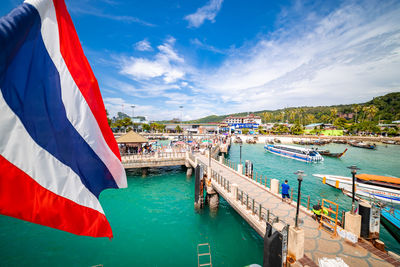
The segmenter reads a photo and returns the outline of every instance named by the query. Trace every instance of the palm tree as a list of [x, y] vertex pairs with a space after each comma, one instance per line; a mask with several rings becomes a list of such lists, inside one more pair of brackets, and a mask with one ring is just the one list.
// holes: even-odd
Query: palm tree
[[353, 104], [352, 110], [353, 108], [353, 112], [357, 113], [356, 114], [354, 122], [357, 123], [357, 116], [359, 111], [361, 111], [361, 106], [356, 104], [354, 106]]
[[330, 115], [330, 121], [333, 123], [335, 120], [337, 116], [338, 111], [337, 110], [336, 108], [331, 108], [333, 109], [330, 109], [331, 114]]
[[368, 109], [368, 114], [367, 114], [368, 116], [367, 117], [372, 120], [374, 119], [372, 118], [374, 118], [376, 114], [379, 110], [376, 106], [372, 105], [370, 105]]
[[266, 123], [271, 120], [271, 113], [267, 112], [263, 112], [261, 115], [264, 121], [264, 123]]
[[177, 131], [175, 132], [181, 133], [182, 131], [182, 129], [178, 124], [175, 129]]

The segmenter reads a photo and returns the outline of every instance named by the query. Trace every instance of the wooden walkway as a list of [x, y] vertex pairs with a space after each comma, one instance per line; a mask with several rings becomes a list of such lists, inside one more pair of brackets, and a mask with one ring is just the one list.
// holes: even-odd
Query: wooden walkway
[[[211, 161], [211, 168], [212, 186], [263, 238], [266, 226], [265, 220], [274, 221], [272, 220], [281, 221], [287, 224], [294, 225], [294, 221], [296, 209], [296, 202], [289, 204], [282, 201], [280, 195], [274, 194], [264, 185], [262, 185], [213, 159]], [[299, 216], [301, 221], [299, 226], [304, 229], [305, 235], [305, 257], [299, 261], [304, 265], [317, 266], [318, 260], [324, 257], [331, 258], [341, 257], [349, 266], [355, 266], [359, 267], [368, 266], [378, 266], [382, 267], [389, 266], [400, 266], [400, 262], [395, 260], [386, 254], [380, 253], [371, 245], [365, 242], [353, 244], [339, 237], [331, 238], [331, 234], [319, 229], [319, 225], [315, 220], [311, 218], [311, 212], [302, 206]], [[196, 152], [188, 158], [189, 163], [194, 167], [196, 162], [208, 167], [209, 158]], [[236, 190], [235, 183], [238, 189]]]

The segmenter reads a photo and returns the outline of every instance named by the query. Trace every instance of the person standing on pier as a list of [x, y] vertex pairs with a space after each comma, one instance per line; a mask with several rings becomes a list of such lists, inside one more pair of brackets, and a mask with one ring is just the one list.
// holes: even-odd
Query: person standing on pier
[[[288, 180], [286, 180], [284, 181], [286, 182], [281, 185], [282, 189], [282, 201], [289, 202], [290, 202], [290, 198], [289, 194], [290, 186], [288, 184]], [[285, 199], [287, 198], [288, 200]]]

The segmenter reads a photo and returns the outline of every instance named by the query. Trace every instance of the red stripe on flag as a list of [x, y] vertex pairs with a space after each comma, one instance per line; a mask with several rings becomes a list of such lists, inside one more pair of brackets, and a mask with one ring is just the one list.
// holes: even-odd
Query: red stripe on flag
[[60, 196], [44, 188], [40, 185], [24, 172], [12, 164], [0, 154], [0, 214], [9, 216], [65, 231], [78, 235], [97, 237], [107, 237], [112, 238], [112, 230], [104, 214], [92, 209], [80, 205], [70, 200]]
[[84, 54], [77, 34], [70, 16], [65, 5], [64, 0], [53, 0], [55, 8], [59, 32], [60, 38], [60, 45], [61, 53], [71, 75], [89, 106], [100, 128], [106, 142], [116, 156], [121, 160], [119, 150], [113, 134], [108, 124], [104, 105], [97, 81], [95, 77], [88, 61]]

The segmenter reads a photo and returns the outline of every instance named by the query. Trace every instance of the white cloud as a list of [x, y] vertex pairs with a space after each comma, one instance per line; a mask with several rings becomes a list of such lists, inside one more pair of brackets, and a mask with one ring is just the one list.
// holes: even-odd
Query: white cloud
[[175, 40], [174, 38], [170, 37], [165, 43], [157, 47], [159, 51], [155, 56], [154, 59], [140, 58], [133, 57], [125, 58], [121, 58], [121, 74], [127, 75], [131, 78], [135, 80], [147, 80], [153, 78], [161, 78], [164, 83], [168, 84], [173, 83], [185, 76], [185, 72], [183, 66], [184, 61], [183, 57], [179, 56], [176, 52], [173, 47]]
[[313, 23], [306, 25], [299, 24], [284, 34], [279, 34], [281, 29], [262, 38], [252, 48], [244, 47], [233, 53], [218, 68], [198, 74], [191, 83], [198, 87], [202, 88], [204, 94], [211, 93], [219, 94], [222, 100], [230, 107], [227, 112], [281, 108], [287, 106], [312, 105], [324, 105], [360, 102], [369, 100], [374, 96], [381, 95], [391, 91], [399, 91], [400, 81], [400, 55], [398, 47], [400, 46], [400, 4], [384, 5], [377, 2], [372, 5], [344, 5], [324, 17], [313, 16]]
[[[292, 10], [285, 10], [285, 16], [292, 17], [290, 12], [299, 12], [309, 19], [292, 21], [285, 20], [281, 27], [265, 36], [259, 36], [256, 42], [227, 52], [227, 57], [220, 65], [213, 68], [201, 69], [189, 65], [181, 54], [175, 48], [175, 39], [171, 37], [157, 48], [159, 52], [152, 58], [123, 58], [121, 73], [140, 83], [127, 89], [133, 95], [142, 97], [161, 96], [165, 99], [153, 106], [151, 113], [154, 119], [171, 119], [179, 114], [179, 105], [184, 105], [184, 119], [193, 119], [213, 114], [221, 114], [308, 105], [310, 106], [366, 102], [376, 96], [400, 90], [400, 3], [395, 1], [385, 3], [369, 1], [368, 3], [346, 2], [327, 15], [322, 16], [313, 10], [312, 15], [298, 6]], [[197, 45], [203, 44], [198, 40]]]
[[154, 49], [151, 46], [150, 42], [146, 39], [145, 39], [141, 41], [140, 41], [135, 44], [135, 49], [139, 51], [151, 51]]
[[205, 20], [208, 20], [212, 22], [215, 22], [215, 18], [217, 14], [221, 8], [223, 0], [210, 0], [206, 5], [200, 8], [198, 8], [196, 12], [192, 14], [185, 16], [185, 18], [189, 23], [189, 27], [195, 27], [195, 28], [199, 27], [203, 24]]

